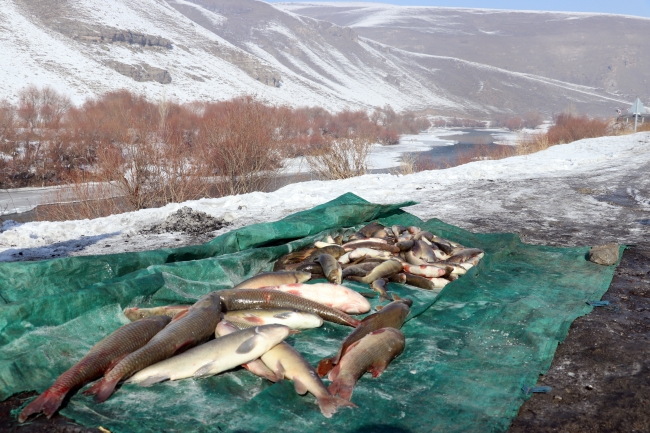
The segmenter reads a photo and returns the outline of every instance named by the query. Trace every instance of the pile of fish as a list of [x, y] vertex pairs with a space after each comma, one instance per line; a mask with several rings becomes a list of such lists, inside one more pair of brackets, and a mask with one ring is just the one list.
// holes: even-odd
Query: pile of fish
[[[254, 374], [274, 382], [285, 379], [293, 381], [296, 392], [302, 395], [309, 392], [315, 397], [323, 415], [330, 418], [340, 407], [357, 407], [350, 400], [357, 381], [368, 371], [377, 378], [405, 348], [405, 338], [400, 329], [409, 313], [412, 301], [387, 293], [387, 282], [407, 284], [422, 289], [438, 291], [477, 264], [484, 254], [482, 250], [466, 247], [414, 227], [393, 226], [389, 228], [374, 222], [349, 236], [327, 237], [310, 248], [288, 254], [277, 261], [273, 272], [260, 273], [230, 289], [208, 293], [192, 305], [180, 305], [149, 308], [126, 308], [124, 314], [133, 322], [118, 329], [92, 347], [88, 354], [57, 379], [53, 385], [25, 407], [19, 415], [19, 422], [25, 422], [31, 415], [43, 412], [48, 418], [56, 412], [67, 394], [96, 379], [102, 378], [83, 392], [101, 403], [110, 397], [120, 382], [149, 386], [163, 381], [207, 377], [242, 366]], [[290, 345], [283, 340], [292, 333], [321, 326], [324, 320], [354, 328], [335, 355], [321, 360], [315, 369]], [[371, 306], [366, 296], [377, 297], [373, 292], [360, 293], [341, 284], [344, 279], [367, 284], [389, 303], [361, 320], [351, 316], [370, 312]], [[304, 283], [325, 278], [329, 283]], [[330, 382], [328, 388], [320, 378], [326, 375]]]

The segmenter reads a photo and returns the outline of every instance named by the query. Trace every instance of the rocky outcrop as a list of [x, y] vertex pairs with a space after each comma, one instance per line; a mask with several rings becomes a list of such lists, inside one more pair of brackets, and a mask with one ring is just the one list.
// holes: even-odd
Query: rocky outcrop
[[115, 61], [107, 61], [105, 64], [121, 74], [131, 78], [138, 82], [145, 82], [152, 81], [164, 84], [168, 84], [172, 82], [172, 78], [168, 71], [148, 65], [148, 64], [141, 63], [137, 65], [130, 65]]
[[215, 55], [233, 64], [242, 70], [251, 77], [267, 85], [274, 87], [280, 87], [281, 76], [277, 71], [270, 67], [261, 63], [255, 58], [244, 52], [228, 48], [221, 45], [216, 44], [209, 50]]
[[607, 266], [616, 264], [619, 259], [619, 244], [609, 244], [605, 245], [596, 246], [592, 247], [589, 252], [589, 260], [594, 263]]
[[170, 49], [172, 48], [172, 42], [165, 38], [158, 36], [135, 32], [128, 30], [122, 30], [114, 28], [88, 24], [72, 20], [64, 19], [60, 19], [50, 24], [52, 29], [74, 39], [86, 42], [105, 43], [116, 43], [118, 42], [138, 45], [144, 47], [160, 47]]

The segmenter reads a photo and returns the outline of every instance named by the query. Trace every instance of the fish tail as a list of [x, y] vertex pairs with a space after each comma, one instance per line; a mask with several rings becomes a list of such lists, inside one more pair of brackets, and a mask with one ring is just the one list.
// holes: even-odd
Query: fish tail
[[343, 407], [348, 407], [355, 408], [359, 406], [347, 400], [331, 395], [327, 395], [316, 399], [322, 414], [327, 418], [331, 418], [333, 414], [337, 412], [338, 408]]
[[69, 389], [53, 390], [50, 388], [40, 395], [22, 410], [18, 418], [19, 423], [24, 423], [30, 415], [43, 412], [49, 419], [60, 406]]
[[96, 383], [82, 394], [87, 395], [93, 395], [95, 402], [100, 403], [105, 401], [113, 393], [115, 388], [121, 377], [113, 378], [115, 379], [107, 380], [105, 376], [104, 378]]
[[351, 397], [353, 390], [355, 384], [354, 381], [347, 381], [342, 377], [333, 381], [328, 388], [329, 392], [334, 396], [339, 395], [341, 398], [349, 401]]
[[324, 377], [326, 375], [331, 371], [334, 366], [334, 358], [323, 358], [319, 363], [317, 367], [317, 372], [320, 377]]

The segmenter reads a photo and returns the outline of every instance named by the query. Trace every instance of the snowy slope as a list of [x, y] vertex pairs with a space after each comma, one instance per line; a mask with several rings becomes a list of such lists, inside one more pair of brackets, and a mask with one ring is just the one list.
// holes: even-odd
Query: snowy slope
[[[555, 146], [536, 154], [495, 161], [482, 161], [442, 170], [422, 172], [406, 176], [385, 174], [369, 175], [346, 180], [323, 182], [315, 181], [289, 185], [272, 193], [256, 193], [212, 199], [206, 199], [91, 220], [59, 222], [36, 222], [19, 225], [6, 222], [0, 234], [0, 260], [7, 261], [84, 254], [99, 254], [183, 245], [192, 240], [180, 234], [142, 235], [140, 230], [163, 220], [184, 205], [230, 221], [233, 225], [217, 233], [254, 223], [277, 220], [291, 213], [313, 207], [347, 192], [352, 192], [372, 202], [385, 203], [414, 200], [420, 203], [407, 210], [423, 219], [435, 218], [476, 231], [516, 231], [530, 243], [556, 232], [556, 245], [584, 245], [608, 242], [637, 243], [650, 235], [650, 181], [646, 174], [650, 166], [650, 133], [639, 133], [634, 135], [588, 139], [569, 144]], [[544, 236], [536, 237], [536, 231], [544, 231]]]
[[[251, 93], [268, 102], [295, 105], [319, 105], [329, 109], [368, 108], [390, 104], [396, 109], [428, 110], [432, 114], [487, 116], [494, 112], [515, 112], [535, 108], [548, 114], [562, 110], [571, 101], [581, 110], [596, 113], [610, 112], [612, 105], [627, 105], [626, 98], [606, 93], [590, 84], [543, 76], [533, 71], [514, 71], [482, 61], [467, 60], [458, 55], [438, 55], [377, 37], [360, 36], [355, 31], [362, 25], [398, 24], [413, 17], [412, 9], [386, 8], [372, 12], [365, 21], [358, 21], [359, 7], [350, 23], [355, 28], [297, 14], [303, 11], [286, 5], [282, 9], [257, 0], [115, 0], [108, 2], [97, 0], [4, 0], [0, 11], [0, 75], [0, 98], [15, 99], [18, 90], [29, 84], [50, 85], [69, 95], [78, 103], [89, 97], [111, 90], [126, 88], [156, 100], [164, 97], [182, 102], [193, 100], [220, 100]], [[136, 43], [99, 41], [95, 36], [116, 31], [136, 33], [169, 41], [172, 46], [142, 46]], [[142, 68], [167, 73], [172, 82], [138, 81], [124, 73], [124, 68]], [[456, 32], [458, 27], [429, 13], [423, 15], [429, 26]], [[426, 32], [417, 36], [423, 44], [429, 43], [430, 35]]]

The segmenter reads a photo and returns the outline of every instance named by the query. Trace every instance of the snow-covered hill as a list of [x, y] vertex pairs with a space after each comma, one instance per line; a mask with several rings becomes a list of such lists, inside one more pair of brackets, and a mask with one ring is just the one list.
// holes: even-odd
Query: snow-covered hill
[[[0, 9], [0, 75], [0, 98], [14, 99], [18, 90], [28, 84], [49, 85], [72, 96], [75, 103], [110, 90], [127, 88], [155, 99], [166, 98], [180, 101], [225, 99], [244, 94], [253, 94], [270, 102], [295, 105], [318, 105], [329, 109], [368, 108], [390, 104], [396, 109], [426, 110], [434, 114], [487, 116], [494, 112], [520, 112], [535, 108], [549, 114], [562, 110], [571, 102], [583, 111], [598, 113], [610, 112], [612, 106], [627, 105], [627, 99], [575, 81], [547, 77], [534, 71], [519, 71], [493, 65], [486, 61], [467, 60], [461, 55], [439, 55], [397, 44], [389, 38], [358, 36], [357, 27], [366, 22], [354, 21], [354, 27], [336, 25], [326, 20], [297, 14], [300, 10], [286, 6], [281, 8], [256, 0], [111, 0], [4, 0]], [[425, 32], [419, 36], [426, 45], [431, 41]], [[402, 15], [400, 8], [382, 14]]]

